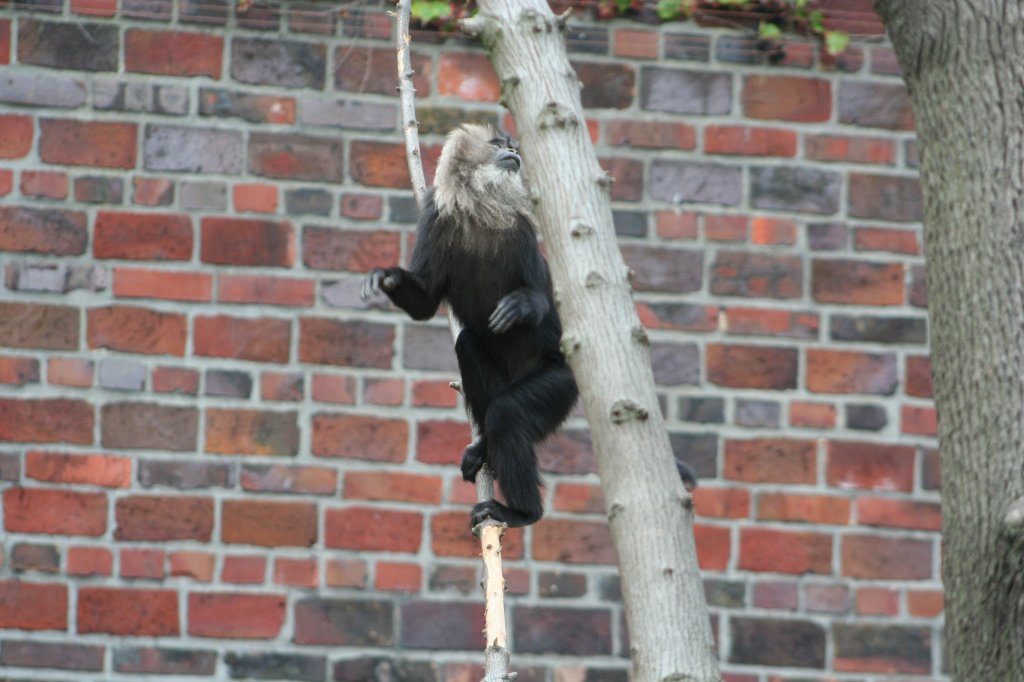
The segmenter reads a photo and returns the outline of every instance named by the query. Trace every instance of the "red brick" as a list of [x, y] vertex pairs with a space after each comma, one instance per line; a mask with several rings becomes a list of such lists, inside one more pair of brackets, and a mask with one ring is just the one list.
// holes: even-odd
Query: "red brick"
[[340, 139], [291, 134], [252, 132], [248, 147], [248, 169], [250, 173], [272, 178], [318, 182], [343, 183], [345, 170], [343, 144]]
[[80, 400], [60, 399], [0, 399], [0, 441], [52, 443], [63, 442], [87, 445], [93, 443], [93, 432], [95, 417], [93, 406]]
[[23, 386], [27, 384], [40, 383], [40, 368], [38, 359], [20, 356], [0, 356], [0, 384], [16, 386]]
[[335, 495], [338, 487], [338, 473], [334, 468], [309, 466], [265, 465], [245, 465], [242, 469], [240, 482], [244, 490], [263, 492], [273, 492], [318, 495]]
[[301, 401], [304, 395], [304, 374], [300, 372], [263, 372], [260, 377], [260, 396], [265, 401], [286, 401], [290, 402]]
[[893, 589], [870, 587], [857, 589], [855, 596], [855, 612], [862, 615], [882, 615], [893, 616], [898, 615], [899, 607], [899, 592]]
[[32, 171], [26, 170], [21, 173], [20, 190], [21, 194], [28, 197], [61, 200], [68, 197], [68, 178], [65, 173], [52, 171]]
[[812, 263], [812, 276], [811, 287], [814, 300], [823, 303], [858, 304], [878, 306], [889, 305], [900, 305], [904, 303], [904, 267], [902, 263], [877, 263], [861, 261], [834, 259], [815, 259]]
[[124, 37], [124, 51], [125, 69], [130, 72], [175, 76], [208, 76], [218, 81], [221, 76], [224, 40], [221, 36], [175, 31], [128, 29]]
[[11, 19], [4, 19], [0, 21], [0, 64], [9, 64], [11, 52]]
[[291, 306], [312, 306], [315, 302], [316, 284], [315, 280], [307, 279], [276, 277], [261, 275], [247, 275], [223, 273], [218, 276], [217, 298], [220, 302], [233, 303]]
[[138, 579], [148, 579], [159, 580], [165, 578], [165, 568], [166, 554], [163, 550], [153, 549], [122, 549], [119, 554], [120, 574], [121, 578]]
[[907, 356], [904, 389], [908, 395], [925, 398], [930, 398], [933, 394], [931, 364], [928, 356]]
[[91, 386], [94, 374], [94, 363], [90, 360], [75, 358], [48, 358], [47, 363], [47, 379], [50, 384], [82, 388]]
[[742, 126], [710, 125], [705, 128], [705, 153], [710, 154], [758, 156], [795, 157], [797, 148], [797, 136], [794, 131], [770, 128], [753, 128]]
[[78, 599], [77, 628], [79, 633], [103, 633], [128, 636], [175, 636], [180, 633], [177, 592], [171, 590], [110, 588], [106, 587], [80, 587]]
[[[350, 145], [350, 174], [357, 183], [373, 187], [386, 187], [407, 190], [410, 184], [405, 155], [405, 149], [403, 144], [353, 140]], [[424, 172], [429, 182], [433, 177], [440, 151], [440, 146], [421, 146], [422, 157], [424, 165]]]
[[698, 217], [696, 213], [675, 211], [657, 211], [655, 218], [657, 235], [663, 239], [695, 240], [698, 236]]
[[887, 580], [921, 580], [935, 578], [932, 571], [933, 553], [933, 541], [907, 537], [896, 537], [864, 534], [842, 536], [841, 555], [841, 575], [853, 578]]
[[149, 206], [167, 206], [173, 202], [175, 186], [172, 180], [164, 178], [133, 177], [133, 195], [132, 200], [134, 204]]
[[312, 382], [311, 395], [314, 401], [337, 404], [355, 404], [357, 387], [355, 379], [351, 377], [314, 374]]
[[382, 263], [398, 262], [400, 253], [400, 234], [396, 232], [380, 231], [345, 230], [333, 227], [306, 226], [303, 231], [303, 261], [306, 266], [314, 269], [343, 270], [365, 272]]
[[830, 135], [811, 135], [805, 135], [805, 155], [807, 159], [828, 162], [844, 162], [889, 165], [893, 165], [895, 161], [895, 145], [893, 141], [879, 138]]
[[738, 567], [743, 570], [792, 574], [816, 573], [821, 574], [831, 574], [832, 550], [832, 536], [822, 533], [782, 531], [760, 528], [745, 528], [740, 530], [740, 555]]
[[0, 250], [30, 252], [59, 255], [79, 255], [84, 254], [88, 239], [86, 214], [82, 212], [9, 206], [0, 206]]
[[798, 225], [795, 221], [784, 219], [762, 217], [754, 217], [751, 223], [751, 240], [753, 244], [766, 245], [792, 245], [796, 243]]
[[393, 325], [354, 320], [342, 320], [327, 318], [311, 318], [305, 317], [300, 319], [299, 358], [301, 362], [386, 369], [390, 368], [394, 352], [395, 329]]
[[862, 352], [820, 349], [807, 349], [806, 364], [806, 385], [811, 392], [818, 393], [892, 395], [896, 389], [898, 382], [895, 353], [866, 353]]
[[290, 351], [291, 323], [289, 319], [265, 318], [236, 318], [223, 315], [216, 316], [197, 316], [194, 320], [193, 353], [198, 356], [232, 358], [258, 362], [287, 363]]
[[350, 471], [345, 474], [343, 490], [343, 496], [348, 499], [377, 500], [390, 500], [394, 501], [436, 505], [440, 503], [442, 490], [442, 479], [437, 476], [395, 472], [361, 471]]
[[754, 483], [813, 484], [817, 481], [816, 468], [816, 446], [814, 441], [780, 438], [763, 438], [748, 440], [726, 440], [723, 478]]
[[791, 426], [805, 428], [830, 429], [835, 427], [836, 419], [836, 406], [829, 403], [819, 403], [803, 401], [795, 401], [790, 404], [790, 415], [789, 422]]
[[124, 268], [118, 267], [113, 270], [113, 292], [115, 296], [123, 298], [145, 298], [197, 302], [207, 302], [211, 300], [213, 275], [205, 273], [182, 272], [137, 268]]
[[310, 547], [317, 541], [317, 508], [314, 503], [243, 500], [224, 500], [222, 504], [222, 541], [231, 544], [247, 544], [270, 547]]
[[533, 526], [533, 556], [536, 561], [554, 561], [573, 564], [597, 564], [614, 565], [617, 557], [611, 538], [610, 530], [606, 521], [590, 521], [548, 518], [542, 520]]
[[723, 572], [728, 569], [731, 553], [731, 532], [729, 527], [715, 526], [704, 524], [694, 524], [694, 536], [696, 545], [699, 569], [706, 571], [718, 571]]
[[782, 348], [717, 344], [708, 344], [706, 351], [707, 359], [707, 376], [709, 381], [717, 385], [734, 388], [746, 388], [772, 390], [783, 390], [797, 388], [798, 350], [791, 348]]
[[912, 255], [918, 255], [922, 252], [917, 231], [882, 228], [865, 228], [856, 228], [854, 235], [855, 248], [859, 251], [878, 251]]
[[760, 308], [731, 307], [722, 311], [725, 324], [725, 331], [731, 334], [781, 337], [788, 338], [817, 338], [820, 324], [818, 315], [808, 312], [800, 312], [788, 310]]
[[748, 226], [749, 222], [747, 217], [742, 215], [713, 215], [704, 215], [704, 223], [705, 235], [708, 240], [726, 242], [733, 241], [737, 242], [744, 241], [747, 237]]
[[360, 560], [350, 559], [327, 559], [325, 581], [329, 587], [336, 587], [362, 589], [366, 587], [368, 571], [366, 563]]
[[600, 486], [578, 483], [560, 483], [555, 490], [553, 506], [555, 510], [568, 512], [585, 513], [604, 513], [605, 507], [603, 492]]
[[213, 554], [206, 552], [181, 550], [170, 553], [170, 576], [184, 576], [202, 582], [212, 582], [216, 558]]
[[397, 406], [404, 404], [405, 382], [401, 379], [365, 378], [363, 384], [363, 401], [368, 404], [376, 405]]
[[616, 57], [632, 59], [658, 59], [659, 32], [654, 30], [645, 30], [620, 28], [614, 31], [613, 42], [613, 52]]
[[210, 542], [214, 523], [213, 499], [204, 497], [135, 495], [119, 498], [116, 502], [115, 514], [117, 526], [114, 535], [115, 539], [125, 541], [147, 541], [194, 540], [201, 542]]
[[266, 558], [262, 556], [225, 556], [221, 574], [221, 582], [241, 584], [262, 584], [266, 574]]
[[0, 116], [0, 158], [8, 159], [21, 158], [27, 155], [31, 150], [34, 138], [34, 128], [32, 116], [9, 114]]
[[677, 150], [692, 150], [696, 148], [696, 131], [693, 126], [677, 123], [619, 120], [605, 123], [606, 139], [607, 143], [613, 146], [626, 146], [640, 148], [659, 148]]
[[117, 12], [118, 0], [71, 0], [71, 10], [74, 14], [87, 16], [106, 17], [114, 17]]
[[39, 156], [45, 163], [96, 167], [129, 169], [135, 167], [137, 152], [137, 126], [133, 123], [90, 121], [79, 121], [64, 119], [40, 119]]
[[273, 580], [275, 584], [306, 588], [316, 588], [319, 583], [319, 570], [316, 558], [293, 558], [279, 557], [274, 561]]
[[191, 258], [193, 247], [193, 233], [191, 221], [187, 215], [151, 213], [120, 213], [99, 211], [96, 218], [93, 253], [96, 258], [111, 258], [137, 260], [187, 260]]
[[189, 369], [173, 367], [155, 367], [152, 373], [152, 390], [157, 393], [178, 393], [186, 395], [194, 395], [198, 394], [199, 376], [198, 371]]
[[108, 576], [112, 575], [113, 558], [110, 550], [102, 547], [82, 547], [69, 547], [67, 555], [67, 573], [71, 576]]
[[80, 492], [66, 490], [14, 487], [3, 492], [4, 526], [6, 530], [14, 532], [72, 535], [101, 536], [107, 529], [107, 500], [105, 494]]
[[[12, 170], [8, 169], [0, 169], [0, 196], [6, 196], [12, 192], [14, 184], [14, 174]], [[0, 238], [4, 237], [3, 233], [6, 229], [4, 231], [0, 231]]]
[[944, 607], [944, 596], [942, 590], [907, 590], [907, 608], [910, 616], [929, 618], [935, 618], [942, 614]]
[[854, 442], [830, 441], [827, 448], [826, 477], [828, 485], [835, 487], [910, 492], [913, 488], [913, 481], [916, 456], [914, 448], [907, 446]]
[[938, 420], [936, 408], [924, 406], [902, 405], [901, 410], [901, 433], [928, 436], [937, 436]]
[[384, 591], [407, 592], [419, 592], [422, 582], [422, 568], [419, 564], [407, 563], [378, 561], [376, 567], [375, 589]]
[[326, 547], [331, 548], [367, 551], [380, 551], [414, 553], [419, 550], [422, 540], [422, 513], [362, 507], [349, 507], [342, 509], [330, 509], [326, 511], [324, 541]]
[[464, 422], [452, 421], [422, 421], [417, 424], [417, 443], [416, 460], [430, 464], [459, 464], [465, 447], [471, 442], [471, 436], [468, 424]]
[[382, 197], [374, 195], [349, 193], [342, 195], [340, 202], [340, 212], [341, 216], [355, 220], [379, 220], [383, 213], [383, 201]]
[[420, 407], [454, 408], [458, 403], [458, 393], [450, 385], [448, 381], [419, 380], [413, 382], [412, 393], [412, 406]]
[[246, 183], [233, 186], [233, 203], [236, 211], [243, 212], [276, 213], [278, 206], [278, 190], [275, 185], [262, 183]]
[[868, 497], [862, 496], [857, 498], [857, 522], [862, 525], [923, 530], [942, 531], [941, 507], [939, 503], [882, 497]]
[[794, 76], [752, 75], [744, 79], [742, 95], [743, 113], [750, 118], [806, 122], [824, 122], [830, 119], [832, 108], [832, 96], [830, 84], [827, 80]]
[[335, 457], [392, 462], [405, 461], [409, 436], [408, 423], [401, 419], [388, 419], [361, 415], [317, 414], [313, 418], [312, 451], [316, 457]]
[[203, 262], [216, 264], [246, 266], [290, 267], [295, 263], [296, 243], [294, 232], [290, 223], [265, 220], [218, 217], [202, 218], [201, 258]]
[[94, 485], [113, 488], [122, 488], [130, 486], [132, 466], [129, 458], [108, 455], [70, 454], [36, 451], [31, 451], [26, 454], [25, 467], [25, 475], [33, 479], [54, 483]]
[[850, 521], [851, 501], [842, 497], [808, 494], [786, 493], [764, 493], [758, 496], [758, 509], [757, 518], [761, 520], [837, 525], [847, 525]]
[[[435, 512], [430, 520], [430, 539], [432, 552], [437, 556], [458, 557], [478, 557], [480, 553], [480, 540], [469, 532], [468, 506], [465, 510]], [[524, 557], [523, 532], [521, 528], [507, 530], [501, 537], [502, 555], [507, 561], [520, 559]]]
[[738, 488], [712, 488], [701, 485], [692, 492], [695, 511], [698, 517], [711, 518], [730, 518], [741, 519], [750, 517], [751, 499], [749, 490]]
[[234, 639], [272, 639], [278, 635], [284, 623], [286, 612], [286, 599], [284, 595], [264, 594], [239, 594], [222, 592], [218, 593], [193, 593], [189, 595], [188, 604], [189, 619], [188, 634], [195, 637]]
[[106, 348], [117, 351], [146, 354], [184, 356], [187, 334], [187, 317], [183, 314], [162, 312], [149, 309], [124, 306], [109, 306], [104, 308], [95, 308], [88, 311], [87, 340], [90, 348]]
[[465, 101], [488, 102], [497, 101], [501, 96], [500, 84], [488, 58], [482, 53], [471, 53], [447, 51], [439, 57], [438, 80], [439, 94], [443, 96], [455, 96]]
[[36, 583], [18, 580], [0, 581], [0, 628], [9, 628], [23, 630], [68, 630], [68, 586], [60, 584]]

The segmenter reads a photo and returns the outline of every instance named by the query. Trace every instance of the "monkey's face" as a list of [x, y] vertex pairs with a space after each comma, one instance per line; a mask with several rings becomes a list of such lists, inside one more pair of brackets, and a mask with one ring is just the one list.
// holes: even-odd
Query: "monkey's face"
[[465, 180], [474, 175], [491, 175], [497, 170], [518, 174], [522, 160], [510, 137], [506, 134], [498, 132], [488, 126], [466, 124], [451, 132], [443, 148], [437, 171], [438, 179]]

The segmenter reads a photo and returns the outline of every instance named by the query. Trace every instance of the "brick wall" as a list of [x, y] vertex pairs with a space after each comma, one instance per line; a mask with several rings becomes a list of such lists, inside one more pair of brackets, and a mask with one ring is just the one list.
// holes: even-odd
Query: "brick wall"
[[[296, 3], [235, 14], [224, 0], [0, 0], [0, 465], [3, 535], [0, 604], [0, 666], [17, 679], [130, 680], [156, 674], [304, 680], [370, 680], [386, 659], [394, 680], [477, 680], [482, 658], [480, 568], [465, 519], [474, 492], [457, 475], [467, 430], [453, 391], [454, 360], [444, 319], [416, 325], [381, 303], [363, 304], [356, 295], [362, 271], [405, 257], [413, 215], [395, 99], [390, 19], [379, 10]], [[928, 356], [916, 154], [910, 111], [891, 50], [876, 43], [831, 60], [798, 42], [774, 65], [742, 34], [684, 24], [595, 23], [580, 19], [568, 40], [599, 155], [612, 173], [616, 228], [632, 268], [673, 446], [699, 472], [697, 544], [728, 682], [941, 680], [938, 470]], [[514, 666], [525, 680], [623, 682], [628, 654], [614, 561], [584, 421], [579, 415], [543, 451], [548, 517], [534, 528], [509, 533], [506, 544]], [[501, 123], [497, 83], [483, 54], [466, 41], [420, 37], [414, 51], [428, 172], [447, 129], [465, 118]]]

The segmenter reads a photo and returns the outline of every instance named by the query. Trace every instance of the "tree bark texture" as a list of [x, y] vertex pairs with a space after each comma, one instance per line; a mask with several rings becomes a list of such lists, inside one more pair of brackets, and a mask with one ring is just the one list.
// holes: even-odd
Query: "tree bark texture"
[[502, 84], [503, 102], [514, 114], [540, 227], [545, 242], [564, 331], [562, 346], [579, 384], [597, 458], [613, 540], [618, 556], [635, 682], [716, 682], [720, 680], [694, 544], [692, 503], [678, 476], [654, 387], [647, 337], [636, 313], [629, 277], [615, 238], [609, 196], [611, 178], [599, 167], [587, 129], [579, 97], [580, 84], [566, 57], [563, 35], [564, 19], [554, 17], [544, 0], [480, 0], [480, 15], [464, 23], [466, 31], [481, 38]]
[[1024, 4], [1007, 0], [876, 0], [876, 7], [886, 23], [909, 88], [918, 131], [921, 164], [933, 376], [938, 413], [942, 479], [943, 553], [947, 657], [954, 681], [1024, 680], [1024, 397], [1024, 70]]

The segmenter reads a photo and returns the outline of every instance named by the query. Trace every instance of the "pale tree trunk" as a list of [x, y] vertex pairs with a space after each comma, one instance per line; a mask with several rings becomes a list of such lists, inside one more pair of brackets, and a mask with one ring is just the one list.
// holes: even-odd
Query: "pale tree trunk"
[[716, 682], [720, 680], [694, 544], [692, 502], [677, 473], [655, 390], [647, 338], [635, 310], [628, 273], [616, 242], [609, 199], [610, 179], [600, 168], [588, 134], [579, 97], [579, 82], [566, 57], [561, 23], [543, 0], [479, 0], [480, 14], [465, 24], [467, 32], [480, 36], [502, 84], [503, 102], [514, 114], [539, 221], [553, 275], [556, 298], [564, 328], [563, 348], [577, 378], [590, 427], [620, 568], [635, 682]]
[[875, 5], [887, 26], [911, 94], [920, 145], [932, 358], [942, 469], [943, 577], [946, 596], [946, 648], [953, 679], [962, 682], [1024, 680], [1024, 389], [1024, 59], [1024, 6], [1013, 0], [876, 0]]

